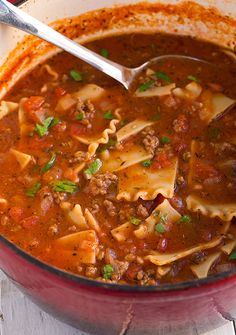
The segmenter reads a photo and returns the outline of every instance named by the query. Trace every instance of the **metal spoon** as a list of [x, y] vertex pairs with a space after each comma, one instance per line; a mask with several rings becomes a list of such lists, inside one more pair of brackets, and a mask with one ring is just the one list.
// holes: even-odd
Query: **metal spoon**
[[208, 64], [208, 62], [194, 57], [179, 55], [164, 55], [156, 57], [136, 68], [128, 68], [105, 58], [73, 41], [29, 15], [5, 0], [0, 0], [0, 22], [14, 27], [36, 36], [59, 47], [91, 65], [106, 74], [118, 81], [127, 89], [129, 89], [135, 78], [142, 70], [155, 63], [171, 58], [183, 59]]

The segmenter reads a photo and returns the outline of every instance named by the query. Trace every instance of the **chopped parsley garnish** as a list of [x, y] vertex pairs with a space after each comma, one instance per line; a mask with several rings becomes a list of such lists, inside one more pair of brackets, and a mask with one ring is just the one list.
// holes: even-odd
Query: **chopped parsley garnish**
[[209, 129], [208, 127], [208, 135], [209, 139], [214, 140], [214, 139], [218, 139], [220, 137], [221, 131], [219, 128], [214, 127], [210, 127]]
[[150, 88], [155, 82], [155, 80], [151, 80], [147, 82], [140, 85], [138, 89], [139, 92], [144, 92]]
[[73, 69], [73, 70], [70, 71], [70, 75], [73, 80], [76, 81], [82, 81], [83, 79], [82, 74], [78, 71]]
[[141, 219], [135, 217], [131, 217], [130, 220], [131, 223], [135, 225], [139, 225], [141, 223]]
[[109, 141], [104, 145], [100, 148], [98, 148], [98, 152], [102, 152], [109, 149], [111, 147], [115, 146], [117, 144], [117, 140], [113, 139], [109, 139]]
[[229, 256], [229, 260], [236, 260], [236, 251], [235, 250], [232, 252], [231, 253]]
[[155, 229], [158, 233], [162, 234], [165, 233], [166, 230], [163, 224], [161, 223], [157, 223], [155, 227]]
[[105, 58], [108, 58], [109, 57], [109, 53], [107, 49], [103, 48], [100, 50], [100, 54]]
[[111, 120], [115, 118], [111, 111], [107, 111], [103, 114], [103, 118], [107, 120]]
[[59, 123], [59, 119], [57, 118], [52, 117], [48, 117], [41, 123], [43, 124], [36, 124], [34, 130], [35, 131], [37, 132], [40, 137], [42, 137], [47, 134], [48, 131], [50, 127], [54, 126]]
[[161, 142], [162, 144], [166, 144], [170, 143], [170, 138], [166, 137], [167, 136], [162, 136], [161, 138]]
[[75, 116], [75, 120], [82, 121], [84, 118], [84, 113], [80, 112], [82, 113], [80, 113]]
[[157, 121], [161, 119], [161, 114], [159, 113], [157, 113], [155, 114], [151, 117], [152, 122], [153, 121]]
[[91, 163], [85, 171], [86, 174], [91, 175], [95, 174], [102, 166], [102, 161], [98, 158], [96, 159], [95, 160], [95, 161]]
[[141, 163], [143, 167], [150, 167], [152, 163], [153, 162], [149, 159], [147, 160], [146, 160], [142, 162]]
[[41, 171], [44, 173], [51, 169], [54, 165], [56, 160], [56, 155], [57, 154], [53, 153], [49, 161], [42, 167]]
[[77, 191], [78, 191], [78, 187], [76, 183], [68, 180], [55, 180], [57, 181], [52, 181], [50, 184], [55, 192], [62, 192], [69, 193], [73, 193]]
[[187, 78], [189, 80], [197, 82], [200, 82], [200, 78], [199, 80], [196, 76], [192, 75], [188, 75]]
[[159, 222], [163, 224], [165, 224], [168, 216], [168, 214], [162, 214], [160, 217], [160, 218]]
[[193, 220], [192, 219], [190, 215], [184, 215], [175, 223], [179, 224], [184, 223], [189, 223]]
[[114, 271], [112, 265], [110, 264], [106, 264], [103, 268], [103, 278], [108, 280], [109, 278], [110, 280]]
[[32, 187], [26, 191], [26, 196], [31, 197], [29, 198], [34, 198], [37, 193], [40, 189], [41, 188], [41, 184], [40, 182], [36, 182], [33, 186], [34, 187]]
[[159, 79], [163, 80], [161, 81], [170, 82], [168, 83], [172, 82], [172, 81], [168, 75], [166, 73], [158, 71], [159, 72], [155, 72], [154, 75], [156, 77]]

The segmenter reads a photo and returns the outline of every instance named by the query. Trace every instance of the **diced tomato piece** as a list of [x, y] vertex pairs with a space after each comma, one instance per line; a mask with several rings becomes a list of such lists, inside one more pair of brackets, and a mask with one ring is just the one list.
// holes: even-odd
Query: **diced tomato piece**
[[127, 277], [131, 280], [135, 280], [137, 276], [138, 272], [143, 268], [139, 265], [133, 264], [131, 264], [126, 272]]
[[24, 209], [20, 207], [14, 206], [10, 208], [9, 213], [10, 218], [15, 222], [17, 222], [22, 219], [22, 218], [24, 214]]
[[152, 169], [159, 169], [170, 166], [171, 162], [169, 157], [167, 156], [169, 155], [165, 152], [161, 152], [156, 155], [155, 156], [153, 160], [153, 162], [151, 166]]
[[47, 137], [45, 136], [41, 138], [36, 134], [31, 138], [27, 139], [27, 145], [29, 149], [34, 151], [41, 150], [52, 147], [52, 144], [49, 142]]
[[29, 229], [35, 226], [39, 221], [39, 217], [35, 215], [33, 215], [31, 216], [26, 218], [20, 221], [20, 223], [23, 228]]
[[27, 115], [29, 118], [31, 120], [37, 123], [37, 122], [41, 122], [44, 120], [45, 116], [45, 112], [42, 108], [43, 102], [44, 104], [45, 100], [43, 97], [39, 96], [30, 96], [24, 103], [24, 109], [27, 114]]
[[54, 93], [55, 91], [55, 95], [58, 99], [59, 98], [64, 95], [66, 94], [66, 90], [64, 88], [60, 87], [56, 87]]
[[65, 132], [65, 131], [67, 127], [67, 125], [65, 121], [62, 121], [56, 125], [52, 128], [53, 133], [61, 133]]
[[80, 135], [85, 133], [86, 132], [86, 128], [83, 124], [79, 123], [73, 123], [70, 127], [70, 134], [72, 137], [75, 136], [80, 136]]

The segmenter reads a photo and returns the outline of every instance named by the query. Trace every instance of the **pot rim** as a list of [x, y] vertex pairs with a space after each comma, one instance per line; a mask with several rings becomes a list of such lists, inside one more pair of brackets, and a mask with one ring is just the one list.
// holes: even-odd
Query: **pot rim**
[[[150, 292], [163, 292], [180, 291], [209, 285], [210, 284], [215, 284], [226, 279], [232, 278], [236, 273], [236, 266], [233, 270], [224, 272], [200, 279], [194, 279], [190, 281], [182, 282], [174, 284], [167, 284], [144, 286], [138, 285], [122, 284], [108, 283], [91, 279], [74, 274], [48, 264], [34, 257], [1, 235], [0, 236], [0, 243], [2, 243], [8, 248], [26, 261], [39, 268], [64, 279], [66, 279], [76, 283], [95, 288], [105, 289], [109, 289], [115, 291], [140, 293], [139, 292], [147, 293]], [[14, 4], [17, 6], [23, 5], [21, 4], [28, 2], [28, 0], [16, 0]]]

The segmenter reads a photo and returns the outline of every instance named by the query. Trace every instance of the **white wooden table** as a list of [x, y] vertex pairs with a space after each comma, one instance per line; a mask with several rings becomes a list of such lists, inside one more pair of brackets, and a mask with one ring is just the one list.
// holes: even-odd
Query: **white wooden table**
[[[1, 271], [0, 273], [0, 335], [86, 335], [86, 334], [59, 321], [44, 312], [30, 301], [13, 285], [9, 281]], [[234, 324], [233, 322], [229, 322], [228, 324], [215, 330], [201, 335], [236, 335]], [[162, 335], [168, 335], [167, 333]]]

